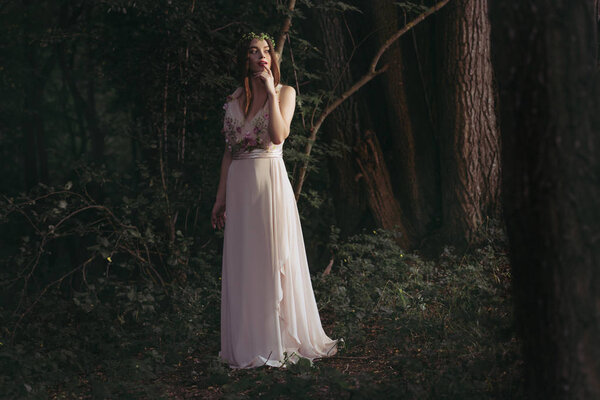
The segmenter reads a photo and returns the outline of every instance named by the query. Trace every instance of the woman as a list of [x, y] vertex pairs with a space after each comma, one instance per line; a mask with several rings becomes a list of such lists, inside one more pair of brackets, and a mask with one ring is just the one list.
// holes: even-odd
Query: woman
[[282, 146], [289, 133], [295, 106], [295, 92], [293, 88], [279, 84], [279, 72], [272, 40], [268, 35], [251, 33], [243, 36], [238, 52], [238, 61], [242, 85], [226, 100], [223, 132], [226, 144], [216, 200], [211, 216], [213, 228], [225, 228], [222, 273], [221, 324], [221, 350], [218, 355], [233, 368], [250, 368], [264, 365], [285, 366], [287, 362], [295, 363], [301, 357], [311, 359], [336, 354], [338, 342], [329, 338], [322, 328], [311, 283], [297, 208], [292, 189], [282, 157]]

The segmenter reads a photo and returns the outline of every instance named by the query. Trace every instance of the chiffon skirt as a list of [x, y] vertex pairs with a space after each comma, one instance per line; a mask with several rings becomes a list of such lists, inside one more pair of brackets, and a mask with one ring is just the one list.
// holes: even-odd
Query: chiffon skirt
[[281, 367], [288, 362], [295, 363], [301, 357], [311, 359], [334, 355], [337, 351], [337, 340], [329, 339], [322, 327], [311, 283], [297, 206], [283, 160], [279, 155], [266, 158], [254, 155], [255, 158], [233, 159], [228, 172], [226, 191], [226, 216], [222, 271], [221, 328], [221, 350], [218, 356], [234, 368], [250, 368], [265, 365]]

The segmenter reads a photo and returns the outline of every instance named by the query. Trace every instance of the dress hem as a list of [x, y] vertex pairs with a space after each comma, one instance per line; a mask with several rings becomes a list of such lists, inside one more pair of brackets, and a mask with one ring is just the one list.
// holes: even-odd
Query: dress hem
[[222, 352], [219, 352], [218, 357], [224, 363], [228, 364], [229, 367], [233, 369], [241, 369], [256, 368], [266, 366], [281, 368], [285, 368], [290, 364], [296, 364], [301, 359], [308, 359], [312, 367], [314, 359], [319, 359], [332, 356], [337, 354], [337, 346], [339, 342], [343, 341], [343, 339], [335, 339], [332, 347], [324, 355], [313, 357], [308, 357], [304, 356], [298, 352], [299, 348], [293, 349], [288, 349], [284, 351], [287, 355], [284, 361], [266, 358], [262, 356], [256, 356], [251, 361], [241, 364], [234, 363], [222, 356]]

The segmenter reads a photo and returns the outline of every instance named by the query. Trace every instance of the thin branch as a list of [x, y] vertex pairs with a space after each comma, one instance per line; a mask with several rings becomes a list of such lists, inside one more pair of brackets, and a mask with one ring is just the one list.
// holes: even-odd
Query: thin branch
[[360, 357], [362, 356], [353, 356], [355, 357], [349, 356], [330, 356], [326, 357], [322, 357], [314, 358], [313, 361], [332, 360], [340, 359], [357, 360], [367, 360], [372, 359], [375, 357], [366, 356]]
[[[297, 96], [301, 96], [299, 80], [298, 77], [297, 70], [291, 45], [291, 41], [289, 35], [286, 35], [288, 43], [290, 47], [290, 56], [294, 73]], [[302, 121], [303, 131], [306, 131], [306, 120], [305, 116], [304, 107], [301, 107], [300, 110], [301, 119]], [[297, 163], [295, 161], [291, 177], [294, 177], [296, 175]]]
[[[189, 74], [189, 65], [190, 47], [188, 42], [185, 52], [185, 66], [184, 71], [185, 75], [184, 80], [185, 84], [184, 85], [185, 92], [183, 97], [184, 99], [183, 112], [183, 118], [181, 132], [180, 145], [180, 149], [178, 149], [178, 158], [182, 167], [185, 161], [185, 149], [186, 135], [187, 113], [187, 101], [188, 97], [187, 94]], [[193, 0], [191, 5], [190, 14], [193, 14], [195, 9], [196, 0]]]
[[14, 326], [11, 335], [11, 344], [13, 343], [16, 331], [24, 317], [28, 314], [39, 301], [47, 291], [50, 288], [56, 284], [62, 282], [66, 277], [83, 268], [93, 260], [96, 256], [96, 253], [87, 260], [82, 264], [74, 269], [68, 272], [58, 279], [52, 282], [45, 287], [37, 297], [33, 303], [22, 313], [17, 321]]
[[[289, 35], [287, 35], [287, 39], [289, 44], [290, 44], [290, 56], [294, 73], [296, 87], [297, 95], [299, 96], [301, 95], [298, 78], [297, 71], [290, 40]], [[303, 109], [300, 110], [301, 114], [301, 117], [304, 130], [306, 130], [306, 126], [305, 117]]]
[[431, 15], [436, 12], [448, 3], [451, 0], [443, 0], [438, 3], [427, 10], [421, 14], [409, 23], [407, 24], [395, 34], [388, 39], [381, 47], [378, 52], [375, 56], [372, 62], [370, 67], [370, 71], [375, 71], [378, 62], [381, 57], [386, 50], [400, 37], [413, 28], [418, 24]]
[[286, 38], [289, 32], [291, 25], [291, 18], [292, 20], [291, 14], [294, 10], [296, 1], [294, 0], [289, 0], [287, 8], [288, 8], [288, 14], [285, 19], [283, 23], [282, 29], [278, 37], [275, 49], [278, 56], [278, 63], [280, 64], [282, 57], [284, 47]]
[[228, 23], [225, 25], [208, 31], [211, 33], [214, 33], [224, 29], [230, 26], [240, 24], [242, 23], [239, 21], [235, 21], [233, 22]]
[[[343, 102], [376, 76], [382, 73], [387, 69], [388, 65], [385, 65], [379, 69], [376, 68], [382, 56], [397, 39], [413, 28], [419, 23], [446, 5], [451, 0], [442, 0], [421, 14], [389, 38], [384, 43], [373, 58], [366, 74], [340, 96], [332, 103], [326, 107], [314, 124], [311, 121], [310, 136], [305, 148], [305, 155], [309, 156], [319, 130], [325, 119]], [[299, 198], [302, 188], [308, 166], [308, 157], [301, 168], [294, 192], [296, 200]]]
[[163, 121], [162, 132], [159, 132], [159, 153], [160, 151], [159, 163], [162, 187], [167, 209], [167, 213], [166, 217], [168, 222], [167, 227], [169, 230], [169, 238], [171, 243], [173, 243], [175, 234], [171, 214], [171, 207], [169, 199], [167, 175], [166, 170], [168, 170], [168, 141], [167, 106], [168, 96], [170, 63], [167, 62], [166, 67], [163, 100]]
[[350, 66], [350, 63], [359, 47], [370, 37], [383, 28], [381, 28], [374, 30], [368, 34], [357, 44], [354, 43], [354, 39], [352, 37], [353, 48], [348, 59], [345, 64], [338, 76], [337, 80], [332, 89], [332, 92], [336, 93], [335, 92], [338, 86], [341, 82], [343, 75]]
[[[164, 281], [160, 275], [154, 268], [151, 262], [150, 253], [149, 249], [146, 243], [144, 242], [143, 244], [145, 249], [148, 261], [148, 265], [155, 273], [160, 280], [163, 287], [165, 286], [165, 285]], [[158, 251], [159, 256], [160, 258], [160, 254]]]
[[[317, 120], [310, 129], [310, 136], [305, 148], [305, 155], [309, 157], [318, 132], [325, 119], [343, 102], [376, 76], [386, 71], [389, 66], [386, 64], [378, 70], [367, 72], [364, 76], [341, 95], [323, 111]], [[308, 166], [308, 159], [306, 159], [300, 170], [299, 177], [294, 192], [296, 200], [299, 198], [302, 187]]]

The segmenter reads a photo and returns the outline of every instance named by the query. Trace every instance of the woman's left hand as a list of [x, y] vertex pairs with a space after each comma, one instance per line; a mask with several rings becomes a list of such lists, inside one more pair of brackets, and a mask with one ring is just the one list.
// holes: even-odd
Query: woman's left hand
[[254, 77], [258, 78], [265, 84], [265, 88], [269, 94], [275, 94], [274, 78], [270, 69], [266, 66], [265, 66], [263, 70], [260, 72], [256, 72], [254, 73]]

